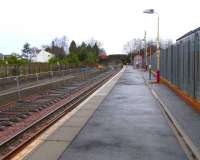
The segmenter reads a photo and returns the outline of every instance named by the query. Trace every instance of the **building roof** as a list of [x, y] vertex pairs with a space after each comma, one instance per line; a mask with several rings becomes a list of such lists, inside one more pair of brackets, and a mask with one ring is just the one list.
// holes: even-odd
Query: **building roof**
[[182, 36], [177, 39], [176, 41], [178, 41], [194, 33], [198, 31], [200, 31], [200, 27], [197, 28], [193, 30], [188, 32]]

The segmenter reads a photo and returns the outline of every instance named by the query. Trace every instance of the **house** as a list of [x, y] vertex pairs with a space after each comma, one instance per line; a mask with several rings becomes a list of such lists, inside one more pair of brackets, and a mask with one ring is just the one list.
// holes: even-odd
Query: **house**
[[36, 56], [32, 58], [32, 61], [35, 62], [40, 62], [45, 63], [49, 61], [50, 59], [54, 57], [55, 56], [51, 53], [44, 50], [41, 50]]
[[4, 56], [1, 52], [0, 55], [0, 59], [3, 59]]

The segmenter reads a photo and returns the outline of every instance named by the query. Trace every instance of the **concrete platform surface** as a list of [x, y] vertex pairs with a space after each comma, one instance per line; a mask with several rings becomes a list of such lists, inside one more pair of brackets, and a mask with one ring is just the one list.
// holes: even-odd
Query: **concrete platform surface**
[[[199, 113], [195, 110], [191, 106], [186, 103], [178, 96], [171, 90], [166, 86], [163, 84], [158, 84], [160, 85], [155, 84], [151, 84], [151, 86], [153, 89], [164, 103], [170, 112], [176, 120], [183, 130], [184, 132], [189, 138], [200, 154], [200, 122], [200, 113]], [[147, 80], [147, 74], [144, 74], [144, 76]]]
[[[159, 103], [155, 100], [147, 86], [145, 84], [140, 72], [132, 69], [131, 67], [127, 67], [121, 78], [109, 94], [103, 101], [83, 128], [59, 158], [59, 160], [138, 160], [136, 159], [145, 160], [185, 160], [187, 158], [170, 127], [161, 112], [159, 107]], [[85, 115], [82, 112], [81, 115]]]

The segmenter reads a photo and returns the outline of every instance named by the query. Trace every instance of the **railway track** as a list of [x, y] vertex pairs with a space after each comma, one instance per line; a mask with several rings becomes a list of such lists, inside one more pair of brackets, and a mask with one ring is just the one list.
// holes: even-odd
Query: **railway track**
[[18, 101], [14, 107], [5, 109], [0, 112], [0, 160], [9, 159], [16, 153], [32, 140], [63, 116], [72, 110], [80, 103], [85, 99], [109, 79], [119, 71], [117, 70], [113, 70], [111, 71], [105, 71], [101, 73], [89, 77], [83, 80], [83, 77], [80, 77], [70, 84], [66, 84], [61, 87], [52, 89], [42, 93], [34, 98], [28, 100]]

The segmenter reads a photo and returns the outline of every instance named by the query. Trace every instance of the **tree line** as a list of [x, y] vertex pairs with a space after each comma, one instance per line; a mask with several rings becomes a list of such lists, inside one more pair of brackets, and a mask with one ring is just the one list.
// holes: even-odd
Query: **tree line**
[[99, 41], [92, 39], [90, 41], [86, 42], [82, 42], [81, 44], [77, 44], [73, 39], [69, 45], [67, 39], [64, 35], [63, 37], [59, 38], [55, 38], [51, 43], [50, 45], [43, 45], [41, 49], [40, 49], [36, 47], [31, 47], [30, 43], [25, 43], [21, 51], [21, 54], [12, 53], [11, 55], [0, 58], [0, 64], [27, 64], [32, 63], [33, 58], [42, 50], [49, 52], [54, 55], [49, 61], [50, 64], [80, 64], [87, 65], [94, 64], [99, 62], [99, 59], [100, 53], [104, 51], [101, 47], [103, 45]]
[[52, 41], [52, 45], [47, 47], [45, 50], [49, 52], [54, 54], [54, 57], [49, 60], [49, 63], [71, 64], [94, 64], [99, 62], [99, 54], [104, 50], [101, 48], [101, 44], [99, 41], [93, 40], [92, 40], [88, 42], [89, 43], [83, 42], [79, 45], [73, 40], [72, 40], [69, 46], [68, 54], [66, 54], [66, 51], [63, 46], [55, 45], [56, 44], [55, 41]]

